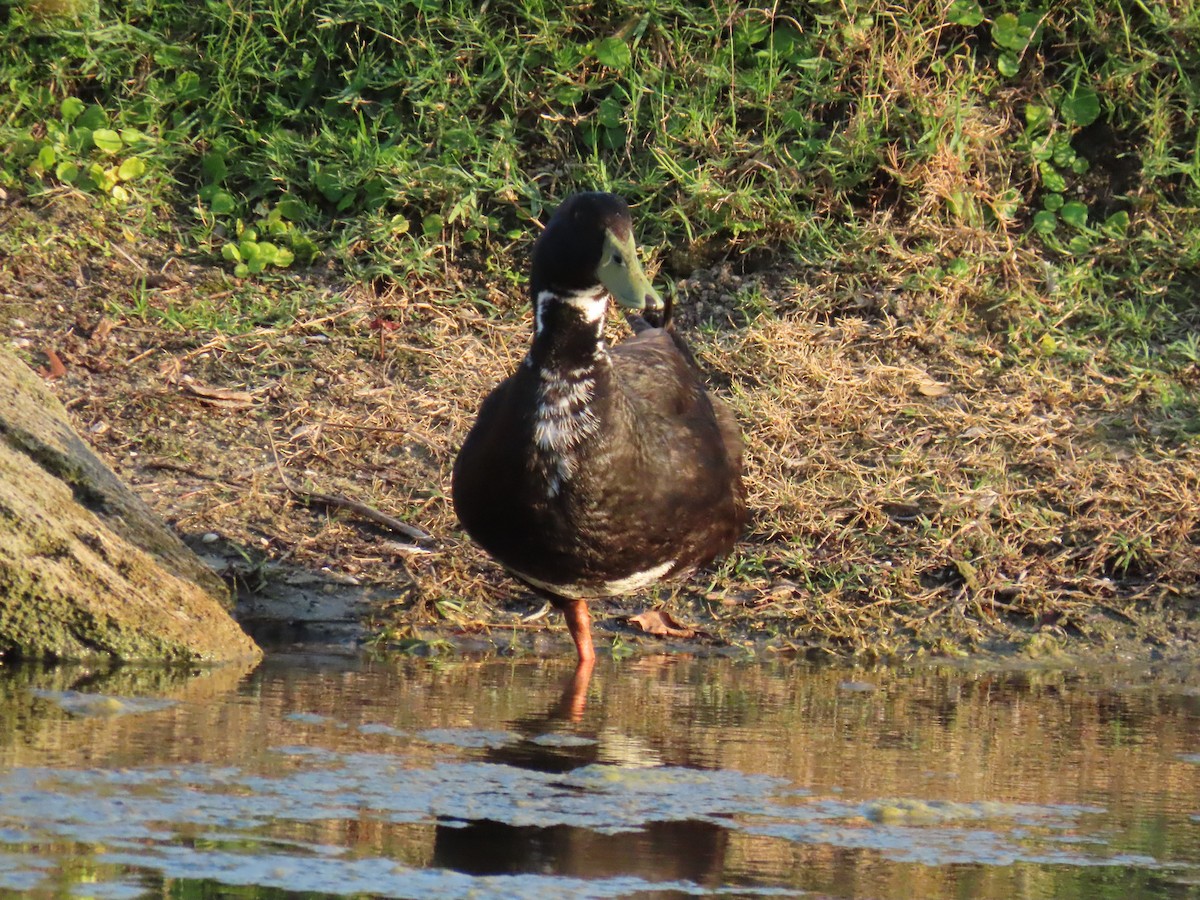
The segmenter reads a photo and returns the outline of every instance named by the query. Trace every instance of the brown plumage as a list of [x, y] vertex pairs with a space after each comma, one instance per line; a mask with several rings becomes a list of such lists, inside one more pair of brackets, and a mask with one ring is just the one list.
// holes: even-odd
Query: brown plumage
[[[545, 593], [564, 612], [582, 663], [593, 659], [586, 598], [631, 592], [662, 578], [693, 569], [730, 550], [745, 524], [740, 434], [732, 413], [719, 399], [709, 396], [685, 343], [673, 332], [669, 310], [653, 291], [637, 263], [630, 216], [624, 201], [610, 194], [578, 194], [564, 202], [535, 246], [531, 283], [536, 325], [530, 352], [514, 373], [487, 396], [455, 462], [452, 497], [463, 528], [491, 555], [517, 577]], [[633, 313], [634, 337], [608, 350], [603, 339], [604, 314], [610, 296]]]

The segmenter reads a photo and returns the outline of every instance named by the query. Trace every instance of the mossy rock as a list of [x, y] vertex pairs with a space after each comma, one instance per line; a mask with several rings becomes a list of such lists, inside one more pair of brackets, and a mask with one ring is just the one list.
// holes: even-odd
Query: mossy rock
[[24, 363], [0, 349], [0, 657], [79, 659], [101, 656], [128, 660], [217, 661], [255, 657], [261, 652], [228, 613], [229, 595], [224, 585], [89, 448], [70, 426], [65, 409]]

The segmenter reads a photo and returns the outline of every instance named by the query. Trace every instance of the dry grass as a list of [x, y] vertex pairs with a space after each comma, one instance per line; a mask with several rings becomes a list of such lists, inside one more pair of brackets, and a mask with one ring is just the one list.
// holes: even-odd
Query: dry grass
[[[1000, 337], [967, 325], [974, 280], [918, 291], [903, 287], [904, 273], [921, 263], [896, 257], [894, 283], [869, 282], [858, 273], [779, 268], [743, 277], [721, 271], [682, 283], [680, 303], [711, 321], [686, 327], [700, 358], [737, 411], [745, 429], [753, 525], [732, 559], [656, 600], [726, 643], [864, 654], [947, 652], [1015, 646], [1043, 649], [1075, 636], [1102, 645], [1131, 635], [1160, 645], [1193, 640], [1200, 573], [1200, 446], [1156, 441], [1148, 411], [1097, 372], [1034, 354], [1015, 366]], [[137, 279], [161, 266], [166, 249], [129, 244], [103, 259], [60, 238], [28, 242], [0, 263], [0, 319], [31, 362], [52, 348], [67, 362], [68, 375], [55, 384], [83, 432], [148, 501], [184, 534], [216, 533], [249, 553], [393, 587], [395, 601], [376, 610], [380, 633], [398, 636], [439, 621], [450, 630], [510, 626], [536, 602], [467, 541], [457, 527], [447, 495], [452, 458], [485, 392], [520, 360], [530, 331], [525, 302], [463, 269], [374, 292], [311, 281], [231, 286], [211, 272], [175, 265], [178, 280], [149, 293], [150, 307], [188, 309], [225, 291], [267, 299], [301, 289], [306, 302], [296, 321], [236, 335], [166, 328], [127, 314]], [[439, 538], [432, 554], [416, 554], [353, 520], [302, 507], [284, 486], [279, 469], [295, 484], [351, 497], [424, 527]], [[211, 406], [181, 389], [190, 383], [251, 392], [253, 406]], [[26, 228], [63, 213], [18, 209]], [[601, 617], [646, 604], [599, 606]], [[1003, 247], [981, 248], [999, 259]]]
[[892, 319], [844, 318], [831, 326], [797, 315], [762, 324], [725, 342], [737, 386], [735, 399], [747, 428], [754, 507], [759, 510], [752, 552], [763, 561], [758, 596], [797, 638], [838, 630], [858, 650], [879, 646], [880, 633], [937, 647], [940, 638], [980, 642], [1011, 633], [1012, 624], [1049, 623], [1096, 633], [1099, 611], [1137, 619], [1141, 605], [1192, 592], [1200, 572], [1195, 546], [1200, 490], [1197, 450], [1105, 441], [1097, 433], [1117, 401], [1092, 384], [1076, 384], [1045, 366], [999, 371], [987, 342], [963, 342], [951, 334], [930, 334]]

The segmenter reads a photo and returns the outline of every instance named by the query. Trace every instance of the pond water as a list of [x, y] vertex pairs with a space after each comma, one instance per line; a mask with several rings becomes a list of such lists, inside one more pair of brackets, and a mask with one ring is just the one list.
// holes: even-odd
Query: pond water
[[39, 897], [267, 897], [357, 894], [416, 898], [756, 896], [1054, 898], [1200, 897], [1200, 673], [1191, 668], [1002, 671], [953, 667], [855, 669], [671, 655], [600, 661], [589, 686], [573, 683], [570, 661], [527, 658], [378, 659], [313, 654], [273, 657], [254, 670], [168, 671], [160, 669], [0, 668], [0, 894]]

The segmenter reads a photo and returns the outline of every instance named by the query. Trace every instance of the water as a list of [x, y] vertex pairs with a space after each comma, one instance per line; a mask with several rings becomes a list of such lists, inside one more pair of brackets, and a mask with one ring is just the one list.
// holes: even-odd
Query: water
[[349, 894], [422, 898], [758, 896], [1056, 898], [1200, 897], [1200, 673], [1191, 669], [1000, 672], [959, 668], [856, 669], [666, 656], [600, 662], [587, 690], [573, 684], [568, 660], [508, 659], [386, 660], [311, 656], [272, 658], [254, 672], [68, 668], [0, 670], [0, 894], [39, 897], [265, 897]]

